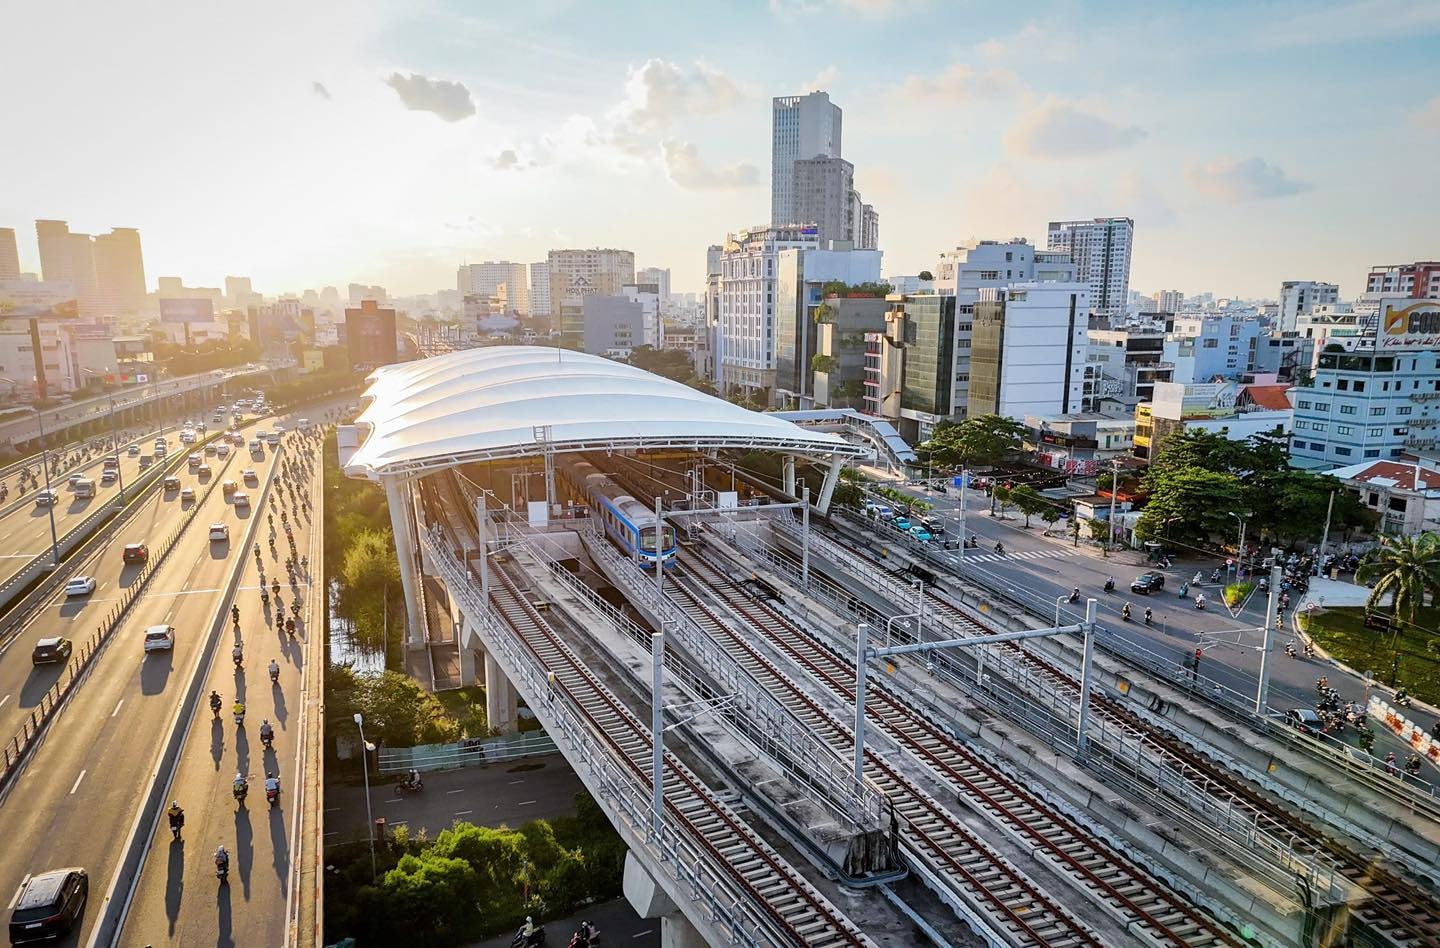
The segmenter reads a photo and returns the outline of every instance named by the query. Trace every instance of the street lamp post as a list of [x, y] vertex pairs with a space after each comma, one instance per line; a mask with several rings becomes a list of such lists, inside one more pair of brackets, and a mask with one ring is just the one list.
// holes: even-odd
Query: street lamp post
[[355, 712], [353, 718], [359, 730], [362, 744], [362, 769], [364, 777], [370, 855], [372, 866], [372, 883], [377, 875], [375, 849], [374, 826], [368, 777], [368, 754], [372, 745], [365, 741], [363, 729], [363, 716], [362, 712]]
[[119, 496], [119, 503], [123, 506], [125, 490], [119, 452], [118, 454], [119, 440], [115, 414], [115, 403], [112, 395], [109, 401], [109, 411], [112, 433], [112, 455], [115, 461], [116, 472]]
[[1249, 518], [1252, 514], [1248, 513], [1241, 515], [1230, 511], [1228, 515], [1234, 518], [1240, 523], [1236, 564], [1236, 582], [1240, 581], [1243, 574], [1243, 564], [1245, 552], [1245, 533]]
[[49, 516], [50, 531], [52, 536], [52, 566], [58, 568], [59, 563], [58, 544], [58, 537], [55, 520], [54, 509], [57, 499], [51, 487], [48, 451], [43, 423], [43, 412], [37, 407], [36, 414], [42, 450], [42, 468], [45, 478], [45, 488], [48, 499], [47, 509]]

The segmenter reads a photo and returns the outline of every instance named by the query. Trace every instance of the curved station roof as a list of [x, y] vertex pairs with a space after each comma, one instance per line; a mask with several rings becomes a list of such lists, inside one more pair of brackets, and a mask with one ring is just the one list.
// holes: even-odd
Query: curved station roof
[[698, 450], [718, 448], [760, 449], [807, 455], [859, 455], [866, 450], [828, 433], [807, 430], [774, 415], [751, 411], [627, 364], [571, 350], [530, 346], [493, 346], [460, 351], [428, 359], [385, 366], [374, 371], [362, 400], [365, 406], [356, 422], [364, 439], [344, 467], [350, 476], [418, 475], [469, 462], [505, 459], [542, 453], [547, 440], [552, 451], [676, 448]]

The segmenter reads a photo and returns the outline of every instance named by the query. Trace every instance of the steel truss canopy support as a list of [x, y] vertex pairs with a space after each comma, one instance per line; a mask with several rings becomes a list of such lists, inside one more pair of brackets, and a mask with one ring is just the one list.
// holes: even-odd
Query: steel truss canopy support
[[629, 365], [580, 352], [535, 346], [499, 346], [460, 351], [428, 359], [380, 367], [372, 374], [356, 424], [363, 440], [345, 466], [347, 475], [375, 479], [387, 476], [410, 478], [463, 464], [517, 458], [542, 453], [536, 430], [544, 426], [543, 450], [549, 452], [679, 449], [703, 452], [720, 449], [761, 450], [831, 459], [831, 482], [845, 458], [862, 456], [867, 450], [830, 433], [807, 430], [772, 414], [754, 412]]

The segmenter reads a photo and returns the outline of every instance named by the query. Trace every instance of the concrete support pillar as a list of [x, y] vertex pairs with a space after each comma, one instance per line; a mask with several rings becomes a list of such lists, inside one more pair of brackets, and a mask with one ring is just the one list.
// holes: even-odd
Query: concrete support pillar
[[517, 701], [514, 689], [495, 660], [487, 653], [484, 660], [487, 722], [491, 728], [500, 733], [513, 733], [517, 728]]
[[632, 852], [627, 852], [623, 876], [622, 889], [632, 908], [643, 918], [659, 918], [661, 922], [661, 948], [705, 948], [707, 941], [682, 913], [667, 893], [656, 883], [648, 870]]
[[422, 648], [425, 644], [425, 627], [418, 587], [419, 577], [417, 559], [417, 545], [413, 530], [414, 524], [410, 502], [410, 492], [408, 484], [394, 477], [383, 478], [392, 525], [406, 607], [407, 625], [406, 643], [408, 648]]
[[796, 458], [792, 455], [785, 455], [783, 458], [783, 488], [784, 492], [787, 496], [792, 498], [796, 496]]
[[474, 639], [467, 631], [462, 628], [458, 650], [460, 665], [460, 675], [462, 686], [469, 686], [477, 682], [476, 653], [474, 649], [469, 643]]
[[819, 512], [823, 514], [827, 512], [844, 463], [844, 457], [840, 455], [834, 455], [824, 480], [816, 507]]

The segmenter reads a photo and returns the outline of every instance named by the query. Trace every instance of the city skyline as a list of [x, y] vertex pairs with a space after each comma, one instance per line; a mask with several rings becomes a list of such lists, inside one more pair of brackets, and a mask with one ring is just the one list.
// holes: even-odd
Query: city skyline
[[[1022, 16], [922, 2], [772, 2], [744, 6], [701, 31], [687, 9], [647, 10], [645, 31], [624, 29], [625, 16], [557, 1], [492, 20], [442, 2], [414, 12], [369, 5], [270, 9], [222, 29], [174, 3], [92, 11], [92, 30], [64, 29], [66, 13], [28, 4], [16, 24], [35, 39], [0, 65], [16, 88], [25, 74], [50, 73], [47, 95], [7, 103], [9, 118], [31, 131], [0, 159], [7, 180], [25, 183], [0, 197], [0, 224], [18, 232], [21, 271], [39, 270], [32, 222], [64, 218], [80, 233], [131, 225], [145, 234], [146, 276], [180, 275], [188, 285], [220, 286], [226, 274], [245, 273], [267, 294], [362, 280], [404, 295], [450, 287], [459, 264], [491, 258], [535, 262], [561, 247], [626, 247], [645, 265], [671, 268], [676, 293], [702, 288], [705, 246], [768, 219], [771, 97], [824, 89], [846, 111], [845, 157], [856, 165], [855, 185], [882, 213], [886, 273], [931, 269], [941, 252], [971, 238], [1044, 240], [1047, 221], [1127, 215], [1136, 221], [1130, 288], [1275, 297], [1283, 280], [1333, 281], [1347, 299], [1362, 291], [1371, 264], [1431, 257], [1425, 210], [1436, 196], [1423, 162], [1440, 136], [1440, 68], [1423, 56], [1440, 27], [1440, 10], [1390, 2], [1250, 4], [1243, 14], [1128, 4], [1035, 7]], [[1412, 181], [1406, 201], [1380, 205], [1375, 181]], [[829, 59], [780, 56], [800, 38]], [[239, 56], [275, 65], [261, 74], [223, 65]], [[900, 66], [874, 52], [893, 39], [908, 51]], [[1333, 68], [1339, 55], [1365, 62], [1364, 72]], [[136, 102], [155, 120], [133, 122]]]

